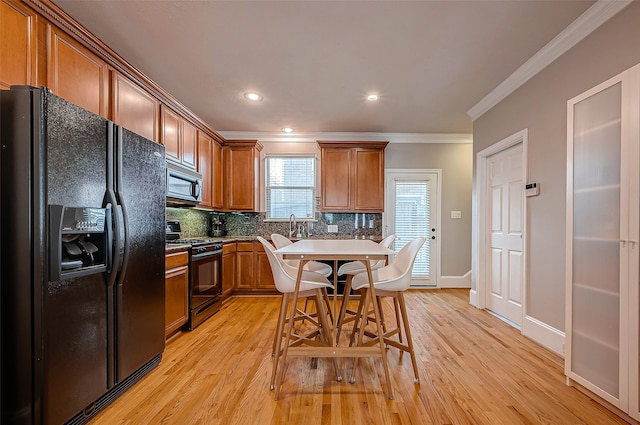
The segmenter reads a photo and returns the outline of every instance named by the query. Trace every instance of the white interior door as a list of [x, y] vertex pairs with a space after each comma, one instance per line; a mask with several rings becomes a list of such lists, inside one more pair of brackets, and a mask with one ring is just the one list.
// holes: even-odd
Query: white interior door
[[522, 162], [523, 148], [521, 142], [491, 156], [487, 160], [487, 213], [487, 229], [490, 230], [486, 250], [486, 280], [488, 287], [486, 293], [486, 308], [522, 327], [523, 279], [523, 199]]
[[388, 170], [386, 176], [386, 193], [384, 221], [385, 229], [385, 235], [396, 234], [394, 249], [396, 253], [407, 243], [414, 238], [423, 236], [428, 239], [418, 253], [414, 264], [411, 286], [437, 286], [439, 249], [439, 172], [435, 171], [397, 170]]

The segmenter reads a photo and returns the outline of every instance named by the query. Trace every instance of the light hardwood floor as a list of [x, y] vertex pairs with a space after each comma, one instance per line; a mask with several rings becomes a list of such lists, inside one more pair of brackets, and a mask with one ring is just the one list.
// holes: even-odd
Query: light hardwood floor
[[[280, 301], [275, 297], [242, 297], [229, 300], [219, 312], [194, 331], [182, 335], [167, 345], [161, 364], [93, 420], [90, 424], [181, 424], [251, 425], [274, 424], [308, 425], [435, 424], [558, 424], [620, 424], [625, 422], [574, 388], [565, 386], [562, 358], [522, 336], [520, 332], [487, 313], [469, 306], [467, 289], [407, 291], [406, 299], [422, 383], [415, 385], [409, 355], [400, 356], [397, 349], [391, 348], [388, 355], [394, 399], [389, 401], [384, 394], [382, 364], [379, 358], [361, 360], [355, 384], [336, 381], [333, 367], [328, 359], [292, 358], [287, 367], [280, 400], [274, 401], [274, 392], [269, 390], [272, 337]], [[350, 370], [351, 360], [346, 359], [344, 377]]]

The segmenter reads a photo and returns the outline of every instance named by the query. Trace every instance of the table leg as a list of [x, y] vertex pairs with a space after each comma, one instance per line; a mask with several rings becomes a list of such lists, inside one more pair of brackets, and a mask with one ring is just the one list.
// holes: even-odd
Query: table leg
[[[319, 326], [325, 331], [320, 334], [323, 338], [325, 344], [330, 347], [335, 347], [335, 341], [333, 337], [332, 328], [327, 319], [327, 313], [324, 309], [324, 299], [321, 290], [317, 290], [316, 302]], [[333, 356], [332, 360], [335, 369], [338, 383], [342, 381], [342, 378], [339, 366], [338, 365], [337, 358]]]
[[[360, 347], [363, 343], [364, 329], [367, 325], [368, 309], [370, 298], [370, 291], [364, 288], [361, 291], [361, 300], [359, 304], [350, 343], [349, 345], [352, 346], [354, 341], [355, 330], [358, 329], [358, 336], [355, 341], [356, 347]], [[359, 361], [359, 357], [355, 357], [351, 376], [349, 380], [350, 383], [355, 383], [355, 372], [357, 369]]]
[[[386, 351], [384, 343], [384, 336], [380, 318], [380, 309], [376, 298], [373, 278], [369, 260], [364, 261], [366, 266], [369, 283], [369, 290], [366, 290], [364, 304], [360, 318], [363, 322], [360, 327], [357, 345], [362, 345], [362, 340], [365, 327], [367, 323], [368, 302], [371, 300], [374, 310], [374, 314], [378, 337], [378, 342], [381, 352], [385, 377], [387, 393], [389, 399], [392, 400], [393, 396], [390, 381]], [[351, 383], [355, 382], [355, 371], [359, 358], [356, 358], [354, 362], [354, 367], [352, 372]]]
[[[333, 273], [333, 283], [334, 287], [333, 292], [333, 312], [337, 312], [337, 299], [338, 281], [337, 283], [338, 276], [337, 274], [338, 260], [334, 260]], [[338, 327], [337, 329], [338, 324], [337, 319], [332, 316], [332, 323], [334, 327], [334, 328], [337, 332]]]

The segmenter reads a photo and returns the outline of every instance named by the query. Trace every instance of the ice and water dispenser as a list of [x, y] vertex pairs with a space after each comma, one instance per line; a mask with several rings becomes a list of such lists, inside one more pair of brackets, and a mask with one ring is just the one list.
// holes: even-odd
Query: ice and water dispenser
[[50, 281], [56, 281], [74, 277], [104, 272], [108, 270], [111, 253], [111, 208], [73, 207], [67, 207], [59, 205], [49, 205], [50, 229], [49, 227]]

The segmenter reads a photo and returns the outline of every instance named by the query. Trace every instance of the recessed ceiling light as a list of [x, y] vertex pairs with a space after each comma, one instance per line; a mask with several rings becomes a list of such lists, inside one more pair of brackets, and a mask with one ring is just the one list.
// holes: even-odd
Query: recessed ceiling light
[[282, 131], [286, 133], [292, 133], [294, 130], [293, 129], [289, 127], [284, 127], [286, 128], [282, 128]]
[[254, 101], [258, 101], [262, 100], [262, 96], [256, 93], [250, 92], [244, 94], [244, 97], [249, 100]]
[[367, 100], [374, 101], [379, 99], [379, 96], [375, 94], [371, 94], [367, 96]]

